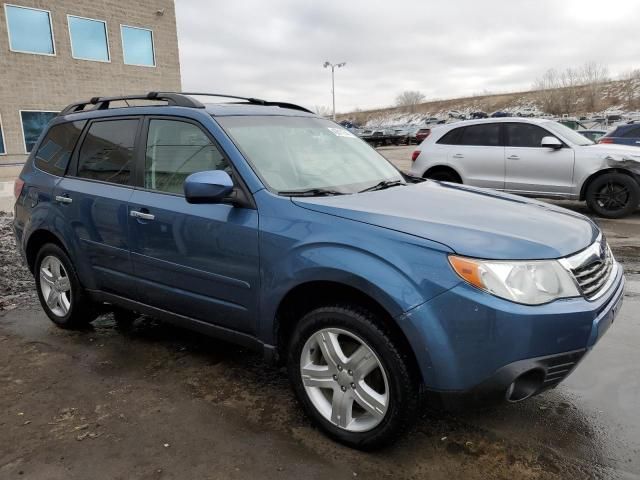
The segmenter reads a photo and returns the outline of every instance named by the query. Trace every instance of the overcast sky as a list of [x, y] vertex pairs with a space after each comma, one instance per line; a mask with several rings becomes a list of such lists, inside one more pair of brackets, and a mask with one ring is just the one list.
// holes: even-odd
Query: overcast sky
[[498, 92], [528, 89], [536, 77], [551, 67], [577, 66], [587, 61], [596, 61], [607, 65], [612, 76], [640, 66], [640, 0], [617, 0], [613, 3], [587, 0], [448, 0], [444, 1], [374, 0], [176, 0], [177, 20], [183, 88], [218, 92], [298, 103], [308, 107], [331, 106], [330, 70], [322, 68], [323, 61], [347, 62], [347, 66], [336, 71], [336, 109], [342, 112], [393, 105], [396, 95], [405, 90], [420, 90], [428, 99], [449, 98], [485, 92]]

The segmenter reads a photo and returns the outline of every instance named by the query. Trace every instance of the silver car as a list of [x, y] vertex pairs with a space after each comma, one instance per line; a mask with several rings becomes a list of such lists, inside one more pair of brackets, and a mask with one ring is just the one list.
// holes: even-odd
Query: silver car
[[585, 200], [590, 208], [598, 215], [609, 218], [619, 218], [633, 213], [640, 202], [640, 148], [607, 144], [597, 144], [571, 129], [551, 120], [528, 118], [496, 118], [458, 122], [435, 128], [413, 153], [411, 173], [417, 176], [509, 192], [525, 196], [580, 200]]

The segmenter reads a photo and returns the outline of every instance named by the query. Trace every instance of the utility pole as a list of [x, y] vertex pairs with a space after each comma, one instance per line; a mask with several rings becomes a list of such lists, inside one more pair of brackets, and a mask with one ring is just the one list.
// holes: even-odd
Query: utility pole
[[340, 68], [345, 66], [347, 62], [342, 62], [337, 64], [333, 64], [326, 60], [323, 65], [325, 69], [326, 68], [331, 67], [332, 89], [332, 96], [333, 110], [332, 108], [333, 116], [333, 120], [336, 120], [335, 97], [335, 75], [334, 77], [335, 68]]

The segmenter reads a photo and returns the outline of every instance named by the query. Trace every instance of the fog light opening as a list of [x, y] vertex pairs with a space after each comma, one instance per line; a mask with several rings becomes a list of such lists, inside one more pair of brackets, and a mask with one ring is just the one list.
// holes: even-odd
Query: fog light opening
[[533, 395], [541, 386], [544, 380], [544, 373], [542, 370], [534, 369], [524, 373], [516, 378], [512, 384], [508, 388], [506, 392], [506, 399], [510, 402], [519, 402], [527, 399]]

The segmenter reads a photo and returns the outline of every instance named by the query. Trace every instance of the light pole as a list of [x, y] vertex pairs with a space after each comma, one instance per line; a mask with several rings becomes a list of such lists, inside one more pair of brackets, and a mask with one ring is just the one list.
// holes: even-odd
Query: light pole
[[323, 65], [325, 69], [326, 68], [330, 67], [332, 76], [332, 95], [333, 111], [332, 109], [333, 115], [333, 120], [336, 121], [335, 98], [335, 81], [334, 76], [335, 68], [340, 68], [345, 66], [347, 62], [342, 62], [337, 64], [333, 64], [326, 60]]

